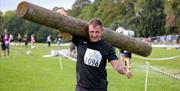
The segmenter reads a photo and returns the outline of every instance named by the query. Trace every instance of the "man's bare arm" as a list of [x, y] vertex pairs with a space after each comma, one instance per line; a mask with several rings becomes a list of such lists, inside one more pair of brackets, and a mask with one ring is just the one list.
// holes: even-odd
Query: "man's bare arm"
[[114, 60], [110, 61], [110, 62], [112, 66], [117, 72], [121, 74], [125, 74], [128, 78], [129, 80], [132, 76], [132, 74], [129, 69], [124, 67], [118, 60]]

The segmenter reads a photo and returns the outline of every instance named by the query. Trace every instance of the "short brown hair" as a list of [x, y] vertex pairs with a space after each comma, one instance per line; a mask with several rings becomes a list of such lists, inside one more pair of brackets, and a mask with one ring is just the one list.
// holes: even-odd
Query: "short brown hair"
[[103, 30], [103, 27], [101, 19], [100, 19], [96, 17], [97, 18], [94, 18], [90, 20], [88, 25], [98, 26], [96, 25], [99, 25]]

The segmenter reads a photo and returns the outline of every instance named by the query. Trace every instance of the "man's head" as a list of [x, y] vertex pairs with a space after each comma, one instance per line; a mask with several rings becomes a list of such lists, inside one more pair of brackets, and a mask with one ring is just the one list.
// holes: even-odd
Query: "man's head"
[[103, 32], [103, 28], [101, 20], [97, 18], [93, 18], [93, 19], [89, 21], [89, 30], [88, 28], [89, 40], [92, 42], [99, 42], [97, 41], [101, 40], [102, 34]]

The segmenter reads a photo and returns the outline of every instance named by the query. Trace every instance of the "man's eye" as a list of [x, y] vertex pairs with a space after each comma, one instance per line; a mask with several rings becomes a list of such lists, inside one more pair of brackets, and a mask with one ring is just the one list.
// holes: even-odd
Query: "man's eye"
[[91, 33], [94, 33], [92, 30]]

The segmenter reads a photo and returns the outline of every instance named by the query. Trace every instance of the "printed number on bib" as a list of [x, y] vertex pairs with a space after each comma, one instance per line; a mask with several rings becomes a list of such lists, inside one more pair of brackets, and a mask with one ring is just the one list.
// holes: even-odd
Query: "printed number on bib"
[[99, 66], [101, 62], [102, 56], [100, 52], [96, 50], [90, 49], [87, 48], [84, 58], [84, 63], [87, 65], [95, 67], [99, 67]]

